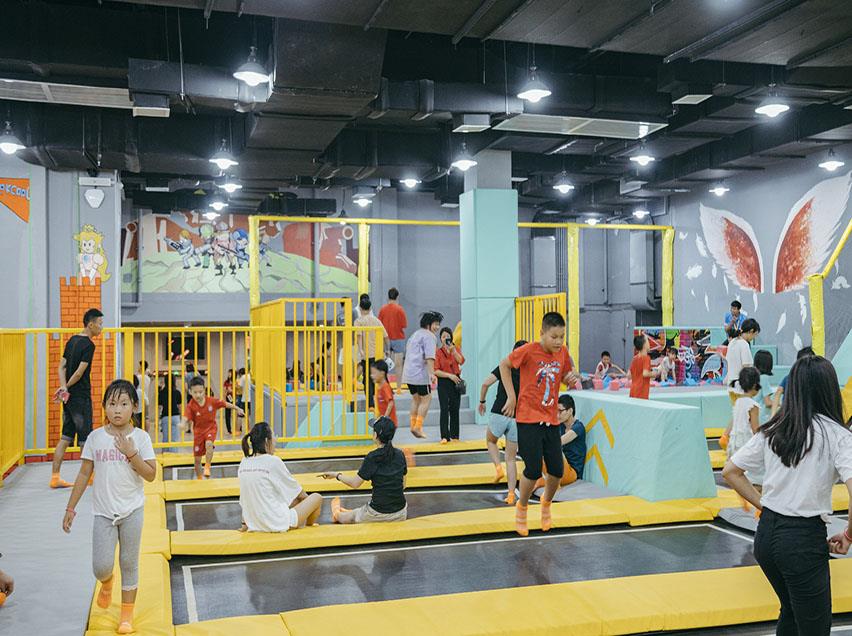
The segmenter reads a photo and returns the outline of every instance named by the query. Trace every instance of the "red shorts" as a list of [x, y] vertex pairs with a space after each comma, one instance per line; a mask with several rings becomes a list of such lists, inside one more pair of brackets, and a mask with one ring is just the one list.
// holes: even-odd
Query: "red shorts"
[[206, 441], [208, 440], [215, 443], [217, 431], [215, 427], [204, 429], [193, 429], [193, 455], [197, 457], [204, 456], [206, 452]]

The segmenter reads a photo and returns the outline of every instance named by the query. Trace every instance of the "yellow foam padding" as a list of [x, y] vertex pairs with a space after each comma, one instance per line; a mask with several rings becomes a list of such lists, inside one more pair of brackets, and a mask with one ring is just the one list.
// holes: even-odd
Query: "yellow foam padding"
[[147, 495], [156, 495], [163, 496], [163, 466], [158, 462], [156, 468], [156, 475], [154, 481], [150, 482], [144, 482], [144, 493]]
[[197, 623], [175, 626], [175, 636], [233, 636], [237, 633], [241, 636], [289, 636], [290, 632], [286, 628], [281, 615], [264, 615], [235, 617], [205, 621]]
[[[495, 472], [494, 465], [490, 463], [413, 467], [408, 470], [406, 482], [407, 488], [425, 488], [430, 487], [480, 485], [494, 483]], [[203, 480], [167, 480], [164, 485], [166, 501], [174, 501], [239, 496], [239, 478], [220, 478]], [[306, 492], [327, 492], [338, 491], [347, 488], [334, 479], [326, 480], [313, 473], [296, 474], [296, 478]], [[366, 481], [359, 490], [370, 490], [371, 484]], [[355, 475], [357, 471], [342, 471], [344, 475]], [[518, 471], [523, 470], [523, 462], [517, 461]]]
[[[139, 584], [134, 615], [134, 627], [137, 634], [148, 636], [173, 636], [174, 630], [172, 623], [172, 603], [169, 566], [165, 558], [159, 554], [141, 554], [139, 565]], [[120, 613], [121, 595], [120, 570], [116, 562], [112, 605], [106, 609], [98, 608], [95, 600], [100, 584], [96, 584], [89, 615], [89, 621], [86, 636], [114, 636], [117, 627]], [[58, 621], [63, 619], [57, 616]]]
[[145, 495], [144, 518], [141, 541], [141, 550], [142, 554], [151, 553], [160, 554], [167, 559], [171, 559], [170, 544], [170, 536], [167, 528], [165, 502], [161, 495]]
[[844, 410], [844, 418], [848, 421], [852, 416], [852, 377], [851, 375], [841, 392]]
[[727, 460], [726, 450], [718, 449], [716, 450], [711, 450], [709, 451], [711, 466], [714, 469], [719, 469], [723, 468]]
[[632, 496], [624, 496], [590, 500], [598, 506], [616, 512], [623, 513], [631, 526], [639, 526], [700, 521], [711, 521], [714, 517], [713, 513], [702, 504], [702, 500], [672, 500], [653, 502]]
[[[371, 444], [366, 444], [355, 446], [346, 446], [303, 448], [286, 448], [276, 450], [276, 455], [285, 460], [318, 459], [354, 457], [363, 457], [376, 447]], [[429, 442], [397, 446], [402, 449], [410, 449], [416, 453], [443, 453], [487, 450], [484, 438], [480, 440], [471, 440], [455, 442], [445, 445]], [[191, 453], [163, 453], [157, 456], [160, 463], [163, 467], [191, 465], [194, 461]], [[228, 451], [214, 452], [213, 464], [226, 463], [239, 463], [243, 457], [242, 451]], [[505, 443], [501, 440], [499, 444], [501, 448]]]
[[[720, 510], [724, 508], [734, 508], [742, 506], [742, 500], [736, 492], [732, 489], [719, 487], [717, 490], [717, 497], [711, 499], [697, 500], [693, 500], [711, 512], [714, 516], [718, 515]], [[836, 484], [832, 490], [832, 506], [834, 511], [839, 511], [848, 510], [849, 506], [849, 496], [847, 487], [843, 484]]]
[[709, 439], [714, 438], [719, 438], [724, 432], [726, 428], [705, 428], [705, 437]]

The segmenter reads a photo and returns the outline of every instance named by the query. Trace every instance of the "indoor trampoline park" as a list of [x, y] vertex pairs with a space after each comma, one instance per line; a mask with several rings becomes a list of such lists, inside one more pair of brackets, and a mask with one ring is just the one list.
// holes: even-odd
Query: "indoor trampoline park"
[[42, 636], [436, 636], [671, 634], [685, 636], [852, 636], [852, 33], [852, 2], [845, 0], [176, 0], [6, 0], [0, 49], [0, 473], [0, 636]]

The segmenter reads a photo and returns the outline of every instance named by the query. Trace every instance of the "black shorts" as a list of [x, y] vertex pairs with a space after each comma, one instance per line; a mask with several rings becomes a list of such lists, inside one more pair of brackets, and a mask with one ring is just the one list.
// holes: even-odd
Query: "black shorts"
[[63, 423], [61, 439], [73, 443], [76, 435], [78, 446], [83, 446], [92, 430], [93, 411], [91, 399], [87, 397], [78, 398], [72, 396], [63, 407]]
[[537, 423], [517, 423], [518, 436], [518, 451], [524, 462], [523, 474], [527, 479], [536, 480], [542, 476], [542, 460], [546, 466], [547, 472], [550, 476], [559, 478], [563, 477], [564, 469], [560, 430], [559, 426], [549, 426]]
[[409, 384], [408, 389], [411, 395], [428, 396], [431, 392], [431, 385], [426, 384], [424, 385]]

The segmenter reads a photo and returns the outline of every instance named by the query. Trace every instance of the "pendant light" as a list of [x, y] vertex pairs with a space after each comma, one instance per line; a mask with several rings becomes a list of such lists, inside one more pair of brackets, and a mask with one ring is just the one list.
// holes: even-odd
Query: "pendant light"
[[225, 176], [224, 178], [216, 182], [217, 187], [223, 190], [228, 194], [232, 194], [238, 190], [242, 189], [243, 187], [241, 183], [229, 176]]
[[638, 208], [632, 213], [635, 218], [640, 220], [647, 217], [651, 214], [647, 209], [643, 208]]
[[255, 46], [251, 46], [249, 55], [247, 61], [243, 64], [233, 73], [233, 77], [243, 82], [249, 86], [254, 87], [260, 84], [269, 82], [270, 77], [266, 70], [262, 65], [258, 63], [256, 55], [257, 50]]
[[552, 186], [554, 190], [556, 190], [561, 194], [566, 194], [570, 191], [575, 189], [575, 186], [571, 183], [565, 170], [563, 170], [557, 182]]
[[731, 190], [721, 182], [720, 182], [713, 185], [709, 190], [709, 192], [714, 194], [718, 197], [722, 196]]
[[640, 166], [644, 167], [651, 163], [655, 161], [655, 157], [648, 152], [644, 143], [642, 143], [637, 153], [629, 157], [630, 161], [636, 163]]
[[529, 68], [528, 78], [526, 83], [517, 95], [518, 98], [528, 101], [531, 103], [537, 103], [542, 99], [551, 95], [551, 90], [541, 81], [537, 78], [536, 73], [537, 68], [535, 62], [535, 46], [532, 44], [532, 62]]
[[779, 98], [773, 94], [763, 100], [755, 110], [755, 113], [763, 115], [770, 118], [774, 118], [782, 114], [790, 109], [790, 107], [783, 99]]
[[220, 212], [229, 205], [225, 199], [219, 195], [214, 195], [208, 204], [212, 208], [217, 212]]
[[463, 172], [464, 172], [477, 165], [477, 161], [469, 154], [466, 148], [466, 143], [462, 142], [461, 152], [451, 164], [451, 166], [457, 168]]
[[206, 220], [213, 221], [220, 217], [220, 213], [213, 211], [207, 211], [202, 214], [202, 215]]
[[214, 164], [221, 170], [226, 170], [234, 166], [239, 165], [239, 162], [228, 152], [226, 140], [222, 138], [219, 150], [209, 159], [209, 162]]
[[844, 166], [846, 164], [841, 160], [837, 159], [833, 149], [830, 149], [828, 153], [828, 159], [818, 165], [822, 168], [830, 172], [832, 172]]
[[411, 189], [415, 188], [419, 184], [421, 183], [421, 180], [414, 178], [406, 178], [401, 180], [401, 182], [406, 188]]
[[13, 155], [19, 150], [26, 148], [15, 135], [12, 129], [11, 123], [8, 119], [5, 123], [5, 129], [0, 138], [0, 150], [7, 155]]

